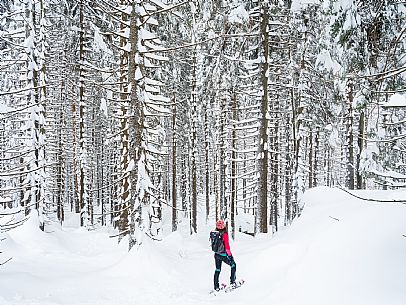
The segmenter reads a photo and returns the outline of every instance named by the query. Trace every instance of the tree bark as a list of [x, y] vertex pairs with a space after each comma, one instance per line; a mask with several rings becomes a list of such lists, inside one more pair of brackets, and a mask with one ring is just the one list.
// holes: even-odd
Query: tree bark
[[177, 231], [177, 221], [178, 223], [177, 214], [177, 185], [176, 181], [177, 177], [177, 144], [176, 131], [177, 133], [176, 126], [176, 101], [174, 97], [173, 101], [172, 124], [172, 188], [171, 192], [172, 202], [172, 232]]
[[354, 152], [354, 145], [353, 140], [354, 142], [353, 125], [353, 101], [354, 97], [353, 88], [353, 81], [350, 77], [347, 82], [347, 113], [346, 117], [347, 125], [346, 123], [347, 139], [346, 147], [347, 151], [346, 153], [347, 157], [347, 174], [346, 181], [347, 181], [346, 185], [349, 189], [354, 190], [355, 175]]
[[361, 155], [364, 149], [365, 135], [365, 112], [362, 108], [359, 119], [359, 123], [358, 140], [357, 138], [358, 146], [357, 160], [356, 171], [356, 188], [359, 189], [363, 189], [365, 188], [364, 184], [364, 180], [361, 172], [360, 165], [361, 159]]
[[204, 110], [204, 114], [205, 134], [205, 192], [206, 214], [206, 222], [207, 224], [210, 212], [210, 166], [209, 162], [210, 158], [210, 150], [209, 131], [208, 112], [207, 105]]
[[237, 159], [236, 161], [237, 155], [237, 132], [236, 128], [237, 116], [237, 97], [235, 92], [232, 98], [232, 119], [233, 123], [232, 127], [231, 144], [231, 196], [230, 209], [231, 231], [231, 235], [234, 240], [235, 238], [235, 215], [237, 203]]
[[255, 234], [260, 233], [268, 233], [268, 153], [268, 110], [269, 106], [268, 85], [269, 61], [269, 46], [268, 23], [269, 17], [268, 4], [264, 2], [261, 8], [261, 33], [262, 39], [261, 43], [262, 53], [264, 57], [264, 61], [261, 66], [261, 84], [262, 94], [260, 114], [259, 129], [258, 157], [257, 166], [259, 173], [257, 200], [258, 200], [257, 216]]

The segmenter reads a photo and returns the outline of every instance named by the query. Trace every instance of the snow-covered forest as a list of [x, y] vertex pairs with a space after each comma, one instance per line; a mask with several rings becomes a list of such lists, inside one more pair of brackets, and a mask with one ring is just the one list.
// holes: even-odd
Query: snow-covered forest
[[189, 234], [195, 234], [211, 218], [227, 219], [232, 236], [238, 231], [249, 234], [274, 233], [290, 223], [302, 213], [304, 190], [318, 186], [341, 187], [349, 190], [366, 189], [390, 190], [406, 187], [406, 52], [405, 2], [393, 0], [268, 0], [187, 0], [1, 0], [0, 5], [0, 224], [2, 231], [13, 230], [35, 214], [40, 228], [44, 231], [53, 224], [69, 222], [89, 230], [114, 229], [116, 240], [125, 239], [129, 249], [142, 243], [146, 235], [155, 240], [162, 240], [162, 223], [171, 223], [171, 231], [177, 231], [179, 223], [187, 223]]
[[[405, 305], [406, 197], [406, 2], [397, 0], [0, 0], [0, 305], [199, 305], [220, 304], [244, 305]], [[237, 268], [237, 278], [247, 282], [228, 295], [209, 296], [215, 266], [207, 235], [220, 217], [226, 221]], [[220, 281], [228, 282], [229, 268], [224, 265]]]

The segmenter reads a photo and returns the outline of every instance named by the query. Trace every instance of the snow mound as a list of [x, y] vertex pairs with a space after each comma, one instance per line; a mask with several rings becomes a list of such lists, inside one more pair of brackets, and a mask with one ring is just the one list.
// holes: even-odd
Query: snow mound
[[388, 102], [383, 105], [385, 107], [406, 107], [406, 98], [405, 96], [398, 93], [394, 93], [390, 98]]
[[[406, 205], [402, 204], [373, 202], [360, 200], [338, 189], [318, 188], [305, 192], [306, 205], [301, 217], [295, 221], [291, 227], [277, 235], [270, 243], [269, 247], [253, 259], [255, 265], [251, 266], [252, 270], [267, 269], [266, 276], [260, 275], [254, 284], [267, 294], [261, 296], [268, 300], [268, 304], [357, 305], [367, 304], [372, 305], [402, 305], [406, 299], [406, 291], [403, 287], [406, 264], [403, 258], [406, 250], [406, 240], [403, 235], [406, 231]], [[366, 198], [391, 199], [406, 198], [405, 192], [372, 192], [358, 191], [356, 195]]]

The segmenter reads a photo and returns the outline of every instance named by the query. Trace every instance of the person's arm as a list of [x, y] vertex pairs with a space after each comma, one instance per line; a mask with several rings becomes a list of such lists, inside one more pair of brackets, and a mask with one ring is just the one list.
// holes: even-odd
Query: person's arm
[[230, 248], [228, 233], [224, 233], [223, 235], [223, 239], [226, 252], [228, 256], [232, 256], [232, 254]]

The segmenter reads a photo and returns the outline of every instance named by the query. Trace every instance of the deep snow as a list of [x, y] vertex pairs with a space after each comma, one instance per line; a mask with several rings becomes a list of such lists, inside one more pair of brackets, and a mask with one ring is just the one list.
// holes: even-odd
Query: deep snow
[[[103, 231], [90, 231], [68, 227], [47, 227], [48, 233], [43, 233], [36, 228], [36, 220], [32, 218], [22, 226], [4, 235], [7, 239], [0, 242], [1, 262], [12, 255], [13, 260], [0, 267], [0, 304], [15, 305], [179, 305], [204, 305], [208, 304], [241, 305], [253, 304], [264, 305], [406, 305], [406, 237], [406, 205], [399, 203], [380, 203], [359, 200], [337, 189], [317, 188], [305, 193], [305, 206], [302, 216], [289, 227], [285, 228], [273, 236], [265, 235], [254, 238], [248, 235], [238, 234], [236, 240], [230, 243], [237, 265], [237, 277], [246, 279], [244, 286], [228, 294], [213, 296], [208, 294], [212, 286], [214, 262], [208, 241], [208, 234], [214, 221], [205, 227], [200, 223], [200, 234], [192, 236], [178, 232], [169, 234], [160, 242], [154, 242], [147, 238], [139, 249], [135, 249], [128, 253], [125, 242], [117, 246], [116, 239], [108, 237], [113, 232]], [[406, 198], [406, 191], [358, 191], [359, 196], [389, 200]], [[230, 271], [229, 266], [222, 266], [221, 282], [227, 282]]]

